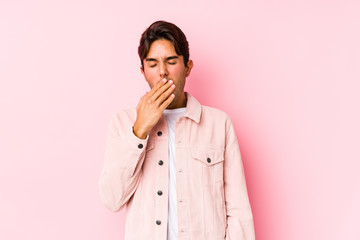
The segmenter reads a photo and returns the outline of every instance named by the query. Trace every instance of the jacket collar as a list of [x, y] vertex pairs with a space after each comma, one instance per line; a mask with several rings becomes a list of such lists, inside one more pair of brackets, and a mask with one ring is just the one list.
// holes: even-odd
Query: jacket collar
[[185, 95], [187, 99], [186, 109], [185, 116], [193, 120], [197, 123], [201, 122], [200, 121], [201, 115], [201, 105], [190, 93], [185, 91]]

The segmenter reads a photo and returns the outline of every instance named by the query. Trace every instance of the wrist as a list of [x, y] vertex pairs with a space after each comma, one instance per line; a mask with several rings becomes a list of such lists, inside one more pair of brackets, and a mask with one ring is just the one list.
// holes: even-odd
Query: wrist
[[145, 130], [137, 126], [136, 123], [135, 123], [133, 127], [133, 132], [138, 138], [142, 139], [146, 139], [146, 138], [148, 134], [149, 133]]

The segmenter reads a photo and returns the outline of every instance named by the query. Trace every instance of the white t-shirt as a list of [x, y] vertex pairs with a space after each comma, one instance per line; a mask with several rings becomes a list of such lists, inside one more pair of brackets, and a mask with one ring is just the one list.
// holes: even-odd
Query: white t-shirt
[[185, 107], [183, 108], [169, 109], [165, 109], [163, 113], [168, 126], [169, 142], [168, 146], [169, 146], [169, 188], [169, 196], [168, 221], [168, 227], [167, 240], [178, 240], [178, 230], [177, 207], [176, 181], [175, 150], [175, 124], [178, 118], [185, 115], [186, 109]]

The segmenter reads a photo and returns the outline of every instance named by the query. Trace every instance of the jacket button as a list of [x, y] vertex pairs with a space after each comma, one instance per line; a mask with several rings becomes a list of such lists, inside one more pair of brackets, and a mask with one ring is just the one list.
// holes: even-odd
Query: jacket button
[[161, 130], [160, 132], [159, 130], [157, 133], [158, 136], [161, 136], [162, 134]]
[[160, 190], [156, 193], [160, 196], [162, 195], [162, 191]]
[[144, 148], [143, 147], [143, 144], [139, 144], [138, 147], [140, 149]]
[[207, 158], [207, 162], [210, 163], [211, 161], [211, 159], [209, 158]]
[[159, 160], [158, 164], [161, 165], [163, 165], [163, 161], [161, 160]]
[[161, 223], [160, 219], [159, 221], [158, 219], [156, 222], [157, 225], [160, 225]]

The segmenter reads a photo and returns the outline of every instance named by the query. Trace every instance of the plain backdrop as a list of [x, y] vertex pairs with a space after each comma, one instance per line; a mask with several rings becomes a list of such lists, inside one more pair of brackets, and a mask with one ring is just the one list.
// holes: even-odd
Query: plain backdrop
[[0, 0], [0, 239], [9, 240], [31, 239], [42, 240], [84, 239], [89, 240], [123, 240], [125, 221], [125, 210], [113, 214], [100, 203], [97, 184], [104, 157], [106, 131], [111, 115], [122, 108], [136, 106], [139, 99], [149, 88], [140, 72], [140, 62], [137, 53], [140, 35], [153, 21], [162, 20], [174, 22], [184, 31], [190, 44], [190, 57], [195, 63], [185, 88], [203, 104], [221, 109], [229, 114], [235, 126], [243, 160], [250, 201], [252, 206], [257, 240], [360, 240], [359, 218], [360, 212], [360, 152], [360, 46], [360, 1], [324, 1], [320, 0], [290, 1], [214, 1], [184, 1], [42, 0]]

